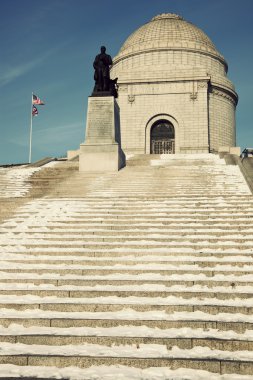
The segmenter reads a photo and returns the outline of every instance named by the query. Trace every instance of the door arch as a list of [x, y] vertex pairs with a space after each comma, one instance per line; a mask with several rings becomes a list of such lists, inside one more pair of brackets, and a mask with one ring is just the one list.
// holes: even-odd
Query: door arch
[[173, 124], [169, 121], [165, 119], [162, 119], [155, 121], [151, 127], [150, 134], [150, 153], [153, 154], [174, 154], [175, 152], [175, 130]]

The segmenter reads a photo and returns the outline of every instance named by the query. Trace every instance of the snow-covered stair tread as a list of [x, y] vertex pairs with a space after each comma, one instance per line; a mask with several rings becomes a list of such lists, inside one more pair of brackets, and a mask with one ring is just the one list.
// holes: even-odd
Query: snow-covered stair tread
[[27, 181], [32, 175], [40, 170], [40, 168], [35, 168], [22, 166], [18, 168], [0, 168], [0, 198], [21, 197], [28, 193], [32, 185]]
[[30, 367], [6, 364], [2, 364], [0, 367], [0, 378], [8, 379], [25, 378], [33, 379], [40, 378], [53, 380], [52, 378], [60, 379], [79, 380], [89, 379], [104, 380], [152, 380], [156, 379], [163, 380], [243, 380], [252, 380], [252, 375], [230, 374], [222, 374], [222, 375], [204, 370], [192, 369], [188, 368], [170, 369], [166, 367], [161, 367], [137, 368], [119, 365], [115, 366], [111, 365], [92, 366], [88, 368], [69, 367], [59, 368], [55, 366], [28, 366]]

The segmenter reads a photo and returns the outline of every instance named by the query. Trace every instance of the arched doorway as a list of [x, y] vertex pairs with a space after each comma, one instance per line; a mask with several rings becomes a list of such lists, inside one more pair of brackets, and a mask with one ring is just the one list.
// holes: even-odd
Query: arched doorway
[[151, 128], [150, 143], [150, 150], [151, 154], [174, 154], [175, 152], [175, 133], [173, 124], [171, 123], [167, 120], [162, 119], [157, 121], [153, 124]]

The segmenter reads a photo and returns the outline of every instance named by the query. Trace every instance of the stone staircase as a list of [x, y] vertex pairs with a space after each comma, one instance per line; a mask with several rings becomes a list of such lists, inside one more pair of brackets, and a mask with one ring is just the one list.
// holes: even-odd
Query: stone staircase
[[[40, 170], [28, 179], [31, 189], [14, 214], [0, 225], [1, 270], [0, 275], [0, 378], [81, 379], [197, 379], [249, 380], [253, 378], [253, 221], [253, 198], [238, 168], [234, 166], [226, 166], [224, 160], [214, 155], [175, 155], [171, 156], [136, 156], [129, 159], [127, 167], [115, 174], [78, 173], [78, 163], [59, 163]], [[10, 203], [11, 194], [3, 193], [4, 199]]]

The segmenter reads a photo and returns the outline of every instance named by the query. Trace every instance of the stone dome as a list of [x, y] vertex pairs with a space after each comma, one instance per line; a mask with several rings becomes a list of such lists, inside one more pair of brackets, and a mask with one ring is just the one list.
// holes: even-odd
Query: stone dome
[[223, 56], [218, 52], [215, 46], [207, 35], [200, 29], [191, 23], [184, 20], [181, 16], [170, 13], [166, 13], [155, 16], [151, 19], [152, 20], [139, 28], [129, 36], [122, 46], [118, 54], [115, 58], [115, 63], [125, 57], [134, 53], [143, 52], [154, 50], [174, 49], [200, 51], [211, 54], [225, 63]]

